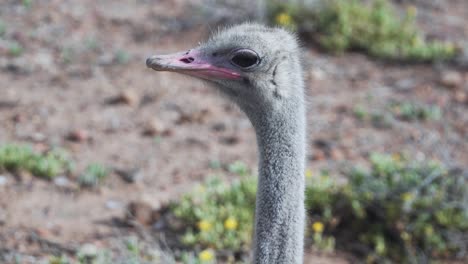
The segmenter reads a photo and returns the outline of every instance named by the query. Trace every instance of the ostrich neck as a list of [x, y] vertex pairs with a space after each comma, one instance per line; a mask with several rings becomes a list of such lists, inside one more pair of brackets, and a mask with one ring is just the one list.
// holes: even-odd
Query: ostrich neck
[[276, 113], [268, 110], [259, 118], [255, 118], [254, 124], [256, 131], [259, 153], [259, 176], [256, 203], [254, 249], [254, 263], [282, 263], [289, 264], [303, 263], [304, 213], [304, 174], [305, 152], [305, 113], [303, 101], [299, 99]]

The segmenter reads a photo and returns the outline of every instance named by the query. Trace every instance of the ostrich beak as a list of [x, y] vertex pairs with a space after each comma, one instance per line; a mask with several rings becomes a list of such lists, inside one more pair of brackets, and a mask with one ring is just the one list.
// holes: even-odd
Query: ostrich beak
[[157, 71], [168, 71], [180, 73], [210, 80], [219, 79], [231, 79], [229, 80], [241, 79], [241, 75], [233, 70], [221, 67], [215, 66], [214, 63], [204, 56], [197, 50], [188, 50], [190, 51], [163, 55], [155, 55], [147, 58], [146, 63], [147, 67]]

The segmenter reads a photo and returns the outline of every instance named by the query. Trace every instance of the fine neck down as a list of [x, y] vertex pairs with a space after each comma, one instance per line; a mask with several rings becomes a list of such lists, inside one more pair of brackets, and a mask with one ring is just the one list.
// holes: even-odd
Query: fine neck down
[[298, 102], [292, 103], [282, 111], [275, 113], [270, 112], [259, 118], [252, 119], [256, 132], [259, 151], [259, 171], [258, 190], [256, 200], [254, 251], [254, 263], [276, 263], [295, 264], [303, 262], [303, 247], [305, 214], [304, 209], [304, 180], [305, 146], [305, 108], [302, 100], [297, 100]]

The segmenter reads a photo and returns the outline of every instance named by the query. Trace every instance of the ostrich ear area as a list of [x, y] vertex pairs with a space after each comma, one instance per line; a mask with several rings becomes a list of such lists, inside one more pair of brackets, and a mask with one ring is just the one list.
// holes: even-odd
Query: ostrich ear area
[[229, 79], [234, 80], [241, 79], [241, 74], [231, 69], [215, 66], [213, 62], [203, 56], [196, 50], [192, 50], [188, 51], [164, 55], [155, 55], [147, 58], [146, 63], [147, 67], [157, 71], [168, 71], [180, 73], [193, 76], [204, 79], [212, 80], [217, 79]]

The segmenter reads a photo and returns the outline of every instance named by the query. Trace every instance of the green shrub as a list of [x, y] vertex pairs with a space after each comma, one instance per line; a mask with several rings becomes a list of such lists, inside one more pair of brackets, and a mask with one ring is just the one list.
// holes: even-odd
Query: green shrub
[[172, 206], [173, 213], [185, 223], [188, 227], [182, 239], [183, 244], [193, 246], [196, 244], [206, 248], [211, 248], [216, 250], [227, 249], [234, 251], [245, 251], [250, 248], [255, 201], [256, 185], [256, 181], [250, 178], [235, 182], [231, 185], [224, 183], [217, 179], [213, 178], [203, 185], [199, 186], [193, 194], [184, 196], [182, 200]]
[[[326, 171], [317, 176], [307, 173], [306, 202], [310, 241], [316, 250], [331, 251], [336, 247], [350, 251], [372, 263], [383, 263], [393, 261], [399, 263], [427, 261], [434, 258], [463, 257], [467, 249], [466, 238], [468, 236], [467, 177], [456, 171], [448, 171], [438, 163], [430, 161], [417, 162], [406, 159], [400, 155], [390, 155], [374, 154], [369, 157], [370, 169], [354, 168], [347, 170], [348, 180], [347, 184], [338, 184]], [[256, 187], [256, 179], [249, 177], [234, 182], [231, 186], [216, 179], [212, 179], [197, 188], [194, 193], [185, 196], [171, 207], [174, 215], [184, 223], [186, 227], [180, 240], [185, 246], [192, 247], [195, 251], [204, 250], [197, 255], [208, 258], [212, 256], [210, 252], [237, 252], [246, 253], [250, 248], [253, 225]]]
[[81, 185], [87, 187], [91, 187], [96, 186], [106, 178], [109, 173], [108, 169], [102, 165], [97, 163], [93, 163], [89, 165], [88, 165], [83, 173], [79, 176], [78, 181]]
[[442, 111], [438, 106], [434, 105], [429, 105], [421, 104], [406, 102], [396, 102], [391, 104], [391, 108], [392, 112], [398, 117], [404, 120], [410, 121], [419, 120], [423, 121], [430, 120], [439, 120], [442, 115]]
[[0, 146], [0, 169], [14, 172], [21, 170], [30, 171], [33, 175], [44, 178], [50, 179], [60, 174], [69, 172], [72, 167], [72, 163], [67, 153], [62, 150], [57, 149], [49, 151], [43, 154], [36, 153], [28, 146], [13, 144], [8, 144]]
[[408, 7], [403, 18], [398, 14], [387, 0], [374, 0], [366, 4], [358, 0], [332, 0], [330, 1], [322, 1], [319, 8], [309, 9], [300, 6], [296, 3], [285, 3], [274, 0], [270, 13], [270, 21], [291, 28], [296, 28], [301, 32], [311, 33], [320, 45], [328, 51], [339, 53], [349, 50], [358, 50], [363, 51], [375, 57], [393, 60], [430, 61], [453, 59], [457, 52], [453, 44], [439, 41], [427, 41], [415, 26], [416, 7]]
[[383, 262], [393, 260], [399, 263], [427, 261], [434, 258], [453, 257], [466, 251], [467, 246], [462, 237], [468, 236], [468, 210], [464, 202], [468, 198], [466, 191], [468, 187], [466, 175], [454, 172], [449, 173], [440, 164], [433, 162], [412, 162], [397, 155], [392, 156], [388, 155], [375, 154], [370, 156], [371, 170], [355, 169], [349, 172], [349, 183], [341, 186], [334, 184], [328, 176], [312, 179], [307, 188], [307, 205], [312, 219], [326, 224], [324, 234], [334, 236], [339, 247], [345, 248], [367, 258], [368, 262]]

